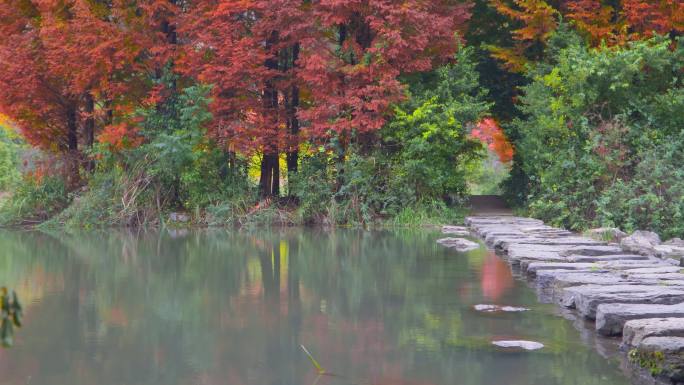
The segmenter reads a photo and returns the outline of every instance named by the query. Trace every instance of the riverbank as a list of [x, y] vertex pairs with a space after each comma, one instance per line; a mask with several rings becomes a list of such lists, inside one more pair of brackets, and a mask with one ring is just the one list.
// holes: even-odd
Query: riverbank
[[480, 216], [466, 218], [465, 223], [471, 231], [484, 239], [487, 245], [493, 248], [533, 283], [542, 302], [554, 302], [564, 309], [571, 309], [581, 318], [593, 323], [596, 334], [617, 339], [622, 335], [621, 348], [631, 365], [648, 378], [641, 378], [641, 382], [684, 383], [684, 275], [681, 267], [673, 260], [627, 252], [616, 244], [599, 241], [546, 225], [540, 220], [510, 216]]

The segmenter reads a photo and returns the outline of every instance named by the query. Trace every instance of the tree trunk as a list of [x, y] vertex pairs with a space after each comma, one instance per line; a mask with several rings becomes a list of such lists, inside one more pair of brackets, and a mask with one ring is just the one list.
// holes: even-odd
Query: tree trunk
[[[299, 88], [296, 84], [291, 86], [289, 94], [287, 98], [287, 123], [291, 140], [290, 147], [286, 155], [288, 175], [288, 181], [298, 170], [298, 142], [297, 138], [299, 134], [300, 124], [296, 114], [300, 103], [299, 92]], [[298, 59], [300, 47], [298, 43], [293, 45], [292, 50], [292, 60], [291, 64], [294, 69], [295, 64]]]
[[270, 166], [270, 155], [266, 154], [263, 154], [261, 162], [260, 177], [259, 188], [261, 197], [263, 198], [267, 197], [271, 194], [272, 188], [272, 169]]
[[279, 156], [277, 151], [272, 157], [271, 162], [272, 171], [271, 173], [272, 177], [271, 188], [272, 186], [271, 193], [273, 197], [280, 197], [280, 177]]
[[263, 198], [271, 196], [276, 197], [280, 195], [279, 181], [280, 177], [279, 168], [279, 157], [277, 151], [275, 153], [265, 154], [262, 156], [260, 182], [259, 184], [260, 188], [260, 193]]
[[79, 166], [78, 139], [78, 133], [76, 107], [71, 105], [67, 110], [66, 114], [67, 126], [67, 155], [66, 159], [67, 175], [67, 184], [70, 189], [75, 188], [80, 183]]
[[[279, 156], [277, 139], [278, 123], [275, 117], [277, 113], [278, 103], [278, 92], [272, 80], [268, 79], [265, 83], [263, 93], [263, 102], [264, 110], [273, 117], [274, 131], [274, 142], [266, 144], [264, 149], [264, 153], [261, 164], [260, 189], [260, 193], [262, 197], [275, 196], [279, 196], [279, 171], [278, 162]], [[278, 55], [274, 54], [266, 59], [264, 63], [265, 67], [271, 70], [278, 70]], [[267, 51], [275, 44], [278, 39], [278, 35], [277, 31], [273, 31], [266, 43]]]
[[[84, 123], [84, 128], [85, 146], [88, 150], [92, 150], [94, 142], [95, 128], [94, 105], [94, 99], [91, 93], [88, 92], [85, 97], [85, 112], [87, 115], [86, 119]], [[91, 155], [88, 155], [88, 159], [85, 163], [85, 167], [88, 172], [94, 171], [95, 164], [93, 159]]]

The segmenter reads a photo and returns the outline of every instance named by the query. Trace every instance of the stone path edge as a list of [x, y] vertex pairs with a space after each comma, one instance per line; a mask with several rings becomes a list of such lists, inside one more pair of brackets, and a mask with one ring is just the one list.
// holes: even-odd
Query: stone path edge
[[624, 249], [617, 244], [600, 241], [581, 236], [566, 230], [552, 227], [537, 219], [504, 215], [467, 216], [464, 228], [482, 239], [515, 269], [520, 270], [537, 291], [541, 302], [554, 302], [563, 309], [594, 325], [596, 334], [602, 336], [622, 336], [623, 358], [633, 376], [633, 384], [684, 384], [684, 270], [671, 261], [648, 255], [638, 254]]

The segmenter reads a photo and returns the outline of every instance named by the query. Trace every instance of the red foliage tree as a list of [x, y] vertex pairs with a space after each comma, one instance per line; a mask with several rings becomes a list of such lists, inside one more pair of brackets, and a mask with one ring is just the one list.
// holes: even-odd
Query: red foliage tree
[[[147, 73], [160, 67], [159, 63], [169, 60], [168, 31], [164, 31], [164, 22], [173, 16], [167, 1], [156, 0], [139, 2], [83, 0], [0, 0], [0, 60], [3, 70], [0, 74], [0, 110], [12, 118], [30, 143], [45, 150], [64, 155], [72, 186], [78, 182], [79, 164], [83, 159], [82, 149], [93, 145], [97, 131], [107, 126], [120, 127], [116, 122], [118, 116], [126, 118], [133, 105], [137, 105], [146, 94], [149, 83]], [[85, 167], [92, 168], [92, 162], [85, 162]]]
[[480, 140], [492, 151], [496, 153], [502, 163], [509, 163], [513, 158], [514, 152], [514, 148], [497, 122], [492, 118], [486, 118], [481, 120], [471, 132], [471, 136]]
[[[214, 135], [232, 149], [249, 152], [256, 150], [263, 154], [261, 187], [264, 195], [278, 195], [278, 152], [284, 148], [288, 153], [288, 169], [296, 171], [296, 150], [301, 138], [324, 139], [332, 133], [348, 140], [353, 131], [361, 134], [375, 131], [385, 123], [391, 104], [404, 98], [404, 88], [399, 81], [399, 75], [432, 69], [435, 64], [451, 58], [458, 44], [453, 34], [462, 27], [468, 18], [468, 5], [445, 0], [410, 0], [400, 5], [386, 0], [342, 1], [261, 0], [243, 1], [225, 1], [205, 0], [197, 4], [184, 29], [189, 39], [186, 67], [202, 81], [214, 84]], [[300, 120], [307, 123], [300, 133]]]
[[530, 59], [528, 48], [535, 43], [543, 47], [551, 34], [556, 29], [560, 15], [570, 20], [577, 29], [587, 35], [590, 43], [595, 46], [605, 42], [610, 45], [623, 44], [629, 41], [650, 37], [655, 33], [676, 35], [684, 32], [684, 2], [677, 0], [568, 0], [554, 2], [542, 0], [491, 0], [491, 4], [502, 14], [507, 16], [522, 26], [512, 31], [512, 36], [516, 42], [512, 47], [491, 47], [493, 56], [501, 60], [510, 69], [517, 72], [523, 72], [525, 63]]

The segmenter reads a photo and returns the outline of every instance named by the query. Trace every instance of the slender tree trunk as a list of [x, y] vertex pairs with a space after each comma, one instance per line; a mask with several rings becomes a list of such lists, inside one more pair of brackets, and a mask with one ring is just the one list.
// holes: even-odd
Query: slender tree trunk
[[[341, 148], [335, 149], [339, 152], [336, 155], [336, 167], [337, 171], [335, 191], [338, 192], [340, 191], [344, 183], [344, 167], [346, 147], [344, 143], [344, 133], [338, 133], [338, 139], [340, 147]], [[338, 43], [341, 50], [348, 36], [348, 28], [346, 24], [339, 24], [339, 38]], [[353, 64], [354, 59], [352, 56], [351, 60]]]
[[259, 183], [261, 195], [263, 197], [273, 196], [276, 197], [280, 195], [279, 181], [280, 177], [279, 168], [279, 157], [276, 150], [276, 153], [265, 154], [262, 156], [261, 167], [260, 183]]
[[[298, 149], [298, 142], [297, 138], [299, 134], [300, 126], [297, 116], [297, 109], [299, 106], [300, 101], [299, 96], [299, 88], [296, 84], [292, 85], [287, 100], [287, 113], [288, 127], [292, 142], [286, 155], [286, 159], [288, 172], [288, 181], [298, 170], [298, 160], [299, 156]], [[294, 68], [298, 59], [300, 47], [298, 43], [293, 45], [292, 50], [292, 67]]]
[[74, 188], [80, 183], [79, 166], [78, 139], [77, 114], [76, 106], [70, 106], [66, 112], [67, 128], [67, 183], [70, 188]]
[[[260, 193], [262, 197], [275, 196], [279, 196], [279, 170], [278, 163], [279, 155], [277, 141], [277, 120], [273, 118], [274, 130], [274, 134], [273, 143], [267, 144], [264, 149], [264, 154], [262, 158], [260, 182]], [[263, 102], [264, 110], [273, 117], [277, 115], [278, 101], [278, 92], [273, 82], [269, 79], [265, 83], [263, 94]], [[271, 70], [278, 70], [278, 55], [276, 54], [266, 59], [264, 65]], [[278, 33], [274, 30], [266, 43], [267, 50], [278, 40]]]
[[277, 149], [271, 160], [271, 165], [272, 169], [271, 173], [272, 177], [271, 187], [271, 195], [274, 197], [280, 197], [280, 176], [279, 157]]
[[[88, 150], [92, 150], [94, 142], [95, 130], [94, 103], [94, 99], [91, 93], [89, 91], [85, 97], [85, 112], [87, 115], [86, 119], [84, 123], [84, 132], [85, 146]], [[85, 163], [86, 170], [90, 172], [94, 171], [94, 161], [90, 155]]]
[[272, 182], [273, 178], [272, 173], [271, 163], [270, 158], [273, 156], [269, 154], [263, 154], [261, 162], [260, 179], [259, 186], [260, 194], [263, 198], [267, 197], [271, 195], [272, 189]]

